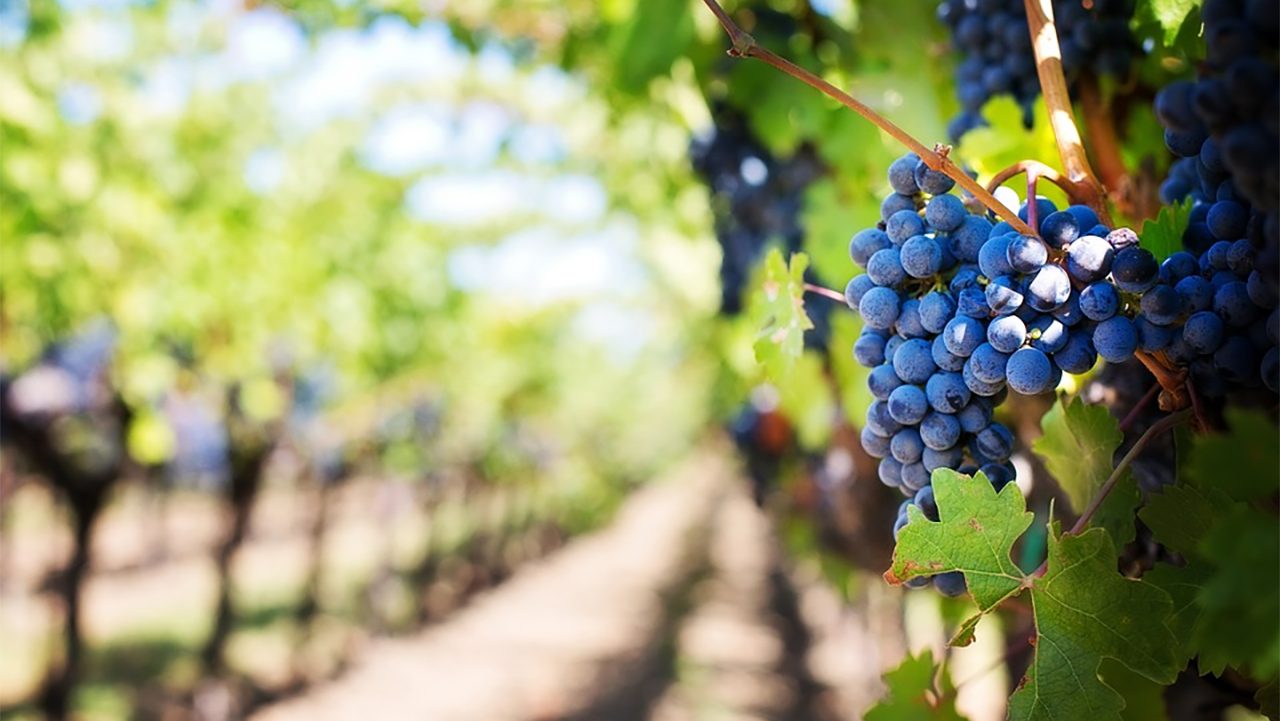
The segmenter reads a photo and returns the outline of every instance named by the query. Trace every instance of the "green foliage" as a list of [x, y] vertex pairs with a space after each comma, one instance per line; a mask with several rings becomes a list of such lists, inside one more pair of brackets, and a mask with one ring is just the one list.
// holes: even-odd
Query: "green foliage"
[[1169, 206], [1162, 207], [1156, 220], [1144, 220], [1141, 233], [1141, 246], [1153, 253], [1159, 262], [1176, 252], [1182, 250], [1182, 238], [1189, 221], [1193, 200], [1187, 199], [1186, 201]]
[[954, 692], [945, 668], [935, 667], [931, 650], [926, 650], [918, 656], [907, 656], [897, 668], [886, 673], [882, 678], [888, 690], [887, 697], [865, 713], [865, 721], [960, 721], [965, 718], [958, 713], [955, 707]]
[[803, 352], [796, 360], [791, 370], [779, 381], [778, 388], [780, 396], [779, 407], [783, 414], [792, 421], [795, 427], [797, 440], [803, 448], [811, 450], [822, 449], [828, 444], [833, 430], [832, 420], [836, 411], [832, 392], [823, 371], [823, 362], [815, 352]]
[[1201, 5], [1202, 0], [1150, 0], [1150, 2], [1139, 3], [1139, 19], [1153, 19], [1162, 31], [1160, 36], [1166, 46], [1173, 45], [1183, 30], [1184, 25], [1196, 22], [1199, 15], [1193, 15], [1192, 11]]
[[756, 295], [751, 315], [756, 327], [761, 329], [754, 344], [756, 356], [770, 379], [782, 379], [788, 375], [803, 351], [803, 333], [814, 327], [804, 310], [804, 271], [808, 264], [808, 257], [803, 253], [792, 254], [789, 265], [778, 249], [772, 248], [764, 261], [761, 292]]
[[[1074, 511], [1081, 514], [1112, 473], [1114, 453], [1124, 438], [1118, 423], [1105, 406], [1089, 406], [1079, 397], [1069, 400], [1064, 395], [1041, 419], [1043, 435], [1033, 443], [1033, 449], [1042, 459], [1067, 496]], [[1118, 483], [1094, 517], [1095, 525], [1106, 528], [1117, 547], [1117, 551], [1132, 538], [1134, 533], [1133, 512], [1139, 500], [1130, 472], [1126, 469]]]
[[[1095, 528], [1073, 537], [1050, 527], [1047, 567], [1043, 575], [1024, 575], [1008, 558], [1014, 543], [1032, 521], [1019, 491], [1012, 483], [996, 495], [987, 480], [939, 470], [933, 478], [941, 522], [930, 522], [915, 508], [901, 533], [887, 581], [900, 582], [921, 575], [953, 570], [963, 571], [981, 615], [1002, 601], [1028, 589], [1036, 627], [1034, 662], [1011, 700], [1012, 719], [1088, 718], [1119, 719], [1125, 701], [1097, 676], [1102, 659], [1111, 657], [1154, 683], [1171, 683], [1180, 667], [1175, 654], [1176, 640], [1165, 624], [1174, 607], [1169, 595], [1154, 585], [1121, 577], [1115, 570], [1114, 547], [1105, 529]], [[968, 642], [977, 620], [972, 620], [963, 626], [955, 642]]]

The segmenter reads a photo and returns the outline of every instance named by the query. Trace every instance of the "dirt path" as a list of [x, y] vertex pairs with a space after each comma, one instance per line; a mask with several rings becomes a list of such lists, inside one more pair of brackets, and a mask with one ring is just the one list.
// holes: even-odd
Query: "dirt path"
[[547, 560], [526, 569], [502, 587], [476, 601], [446, 623], [407, 639], [375, 641], [343, 678], [260, 712], [253, 719], [274, 721], [377, 718], [381, 720], [496, 721], [503, 719], [644, 719], [671, 674], [670, 620], [679, 617], [691, 583], [705, 563], [706, 535], [713, 512], [733, 478], [722, 457], [707, 454], [696, 458], [669, 478], [635, 494], [609, 528], [581, 538]]

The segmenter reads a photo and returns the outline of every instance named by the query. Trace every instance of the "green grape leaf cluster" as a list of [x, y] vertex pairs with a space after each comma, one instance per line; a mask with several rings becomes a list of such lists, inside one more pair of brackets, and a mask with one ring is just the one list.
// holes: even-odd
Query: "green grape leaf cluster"
[[793, 254], [789, 263], [784, 260], [780, 251], [775, 248], [770, 250], [764, 262], [761, 292], [757, 293], [752, 315], [756, 326], [761, 328], [754, 345], [757, 361], [761, 363], [770, 378], [779, 379], [787, 376], [803, 352], [803, 334], [814, 326], [804, 309], [804, 272], [808, 265], [808, 257], [802, 253]]
[[945, 571], [962, 571], [980, 612], [964, 624], [953, 643], [968, 643], [981, 616], [1006, 599], [1026, 593], [1032, 608], [1035, 628], [1033, 662], [1010, 701], [1011, 719], [1085, 718], [1120, 721], [1125, 699], [1098, 676], [1103, 659], [1113, 659], [1149, 681], [1170, 684], [1182, 666], [1177, 655], [1177, 641], [1166, 623], [1175, 608], [1170, 595], [1156, 585], [1123, 577], [1117, 572], [1113, 544], [1105, 528], [1093, 528], [1079, 535], [1064, 534], [1055, 526], [1050, 527], [1047, 564], [1043, 575], [1022, 573], [1010, 558], [1015, 541], [1030, 527], [1032, 517], [1019, 490], [1012, 483], [997, 493], [981, 473], [972, 478], [946, 469], [935, 472], [933, 479], [940, 521], [930, 522], [914, 507], [899, 536], [893, 564], [884, 577], [894, 584]]
[[[918, 656], [908, 656], [897, 668], [886, 673], [883, 678], [888, 691], [887, 696], [865, 714], [866, 721], [963, 721], [964, 717], [955, 709], [954, 694], [947, 674], [935, 666], [931, 651], [926, 650]], [[935, 687], [935, 677], [939, 680]]]

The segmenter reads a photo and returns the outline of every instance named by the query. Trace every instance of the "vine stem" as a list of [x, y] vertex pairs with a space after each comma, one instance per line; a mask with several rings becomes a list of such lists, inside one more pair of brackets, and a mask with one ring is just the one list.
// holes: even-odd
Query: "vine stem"
[[1079, 184], [1064, 176], [1055, 169], [1039, 161], [1028, 159], [1019, 161], [1010, 166], [999, 171], [986, 185], [987, 190], [992, 193], [1007, 181], [1021, 174], [1034, 174], [1039, 178], [1055, 184], [1065, 192], [1072, 203], [1088, 204], [1088, 191]]
[[1194, 414], [1190, 408], [1168, 416], [1155, 423], [1135, 442], [1091, 501], [1089, 505], [1068, 533], [1072, 535], [1080, 534], [1123, 475], [1123, 473], [1152, 440], [1162, 433], [1188, 420]]
[[1157, 394], [1161, 390], [1161, 386], [1157, 383], [1150, 388], [1119, 424], [1119, 430], [1123, 432], [1128, 428], [1137, 417], [1142, 410]]
[[1010, 209], [1006, 207], [981, 185], [949, 159], [950, 147], [938, 144], [931, 150], [905, 131], [860, 101], [820, 77], [759, 45], [753, 37], [741, 29], [728, 15], [716, 0], [703, 0], [732, 40], [729, 56], [758, 59], [811, 86], [862, 116], [917, 154], [930, 169], [944, 173], [985, 206], [1020, 233], [1031, 235], [1037, 234]]
[[805, 282], [804, 287], [805, 291], [826, 297], [843, 303], [847, 302], [845, 295], [838, 291], [811, 283]]
[[1075, 119], [1061, 60], [1061, 54], [1050, 0], [1024, 0], [1041, 91], [1048, 109], [1049, 119], [1061, 159], [1068, 178], [1079, 185], [1087, 194], [1087, 203], [1097, 214], [1102, 224], [1112, 228], [1112, 222], [1105, 198], [1105, 190], [1091, 168]]
[[1103, 103], [1101, 90], [1095, 74], [1086, 73], [1080, 78], [1079, 87], [1080, 97], [1085, 125], [1088, 131], [1089, 144], [1097, 161], [1100, 179], [1103, 185], [1116, 199], [1121, 211], [1132, 217], [1137, 204], [1133, 195], [1132, 181], [1122, 159], [1113, 116], [1107, 110]]

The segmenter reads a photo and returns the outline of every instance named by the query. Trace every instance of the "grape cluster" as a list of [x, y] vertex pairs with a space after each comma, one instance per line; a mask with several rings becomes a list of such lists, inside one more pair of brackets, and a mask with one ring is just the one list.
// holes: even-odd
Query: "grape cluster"
[[[980, 111], [988, 100], [999, 95], [1011, 95], [1023, 108], [1025, 124], [1030, 128], [1034, 102], [1041, 92], [1023, 0], [944, 0], [938, 7], [938, 17], [948, 28], [954, 45], [964, 57], [956, 71], [957, 91], [962, 110], [950, 123], [948, 131], [954, 142], [971, 129], [986, 125]], [[1064, 71], [1069, 79], [1085, 70], [1124, 77], [1139, 47], [1128, 29], [1136, 4], [1131, 0], [1095, 0], [1087, 4], [1079, 0], [1057, 0], [1053, 5]]]
[[1161, 190], [1161, 200], [1167, 204], [1189, 197], [1193, 202], [1191, 221], [1182, 239], [1187, 250], [1200, 256], [1218, 242], [1232, 243], [1246, 238], [1258, 254], [1252, 266], [1274, 291], [1280, 274], [1280, 116], [1280, 78], [1276, 67], [1280, 57], [1280, 5], [1272, 0], [1209, 0], [1202, 8], [1207, 53], [1198, 80], [1175, 82], [1162, 89], [1155, 99], [1155, 113], [1165, 127], [1165, 143], [1177, 158]]
[[[801, 250], [805, 233], [800, 221], [804, 190], [826, 171], [810, 146], [803, 146], [788, 158], [776, 158], [753, 133], [744, 113], [722, 101], [713, 110], [714, 128], [693, 140], [690, 151], [693, 168], [709, 187], [717, 237], [723, 251], [720, 272], [722, 287], [721, 313], [736, 316], [742, 309], [743, 291], [754, 267], [770, 244], [778, 244], [789, 252]], [[828, 315], [839, 304], [823, 299], [815, 299], [808, 309], [816, 329], [805, 338], [810, 346], [824, 348], [828, 332]]]

